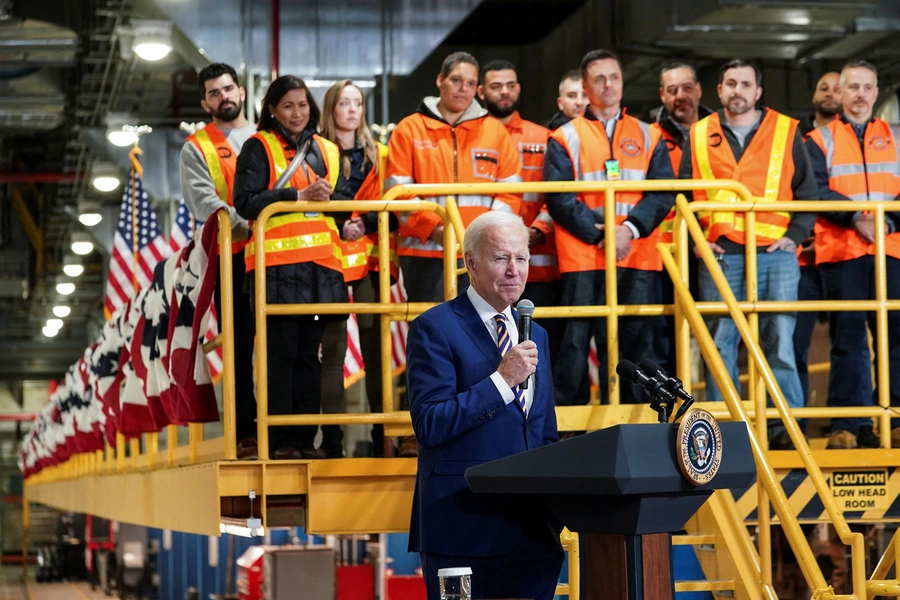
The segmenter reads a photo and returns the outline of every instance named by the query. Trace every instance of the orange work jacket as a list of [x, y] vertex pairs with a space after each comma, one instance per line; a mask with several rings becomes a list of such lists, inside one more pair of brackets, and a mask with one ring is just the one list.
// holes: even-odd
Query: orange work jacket
[[[617, 123], [612, 141], [608, 137], [603, 122], [578, 116], [553, 132], [552, 136], [568, 153], [574, 168], [575, 181], [607, 181], [606, 160], [617, 160], [621, 180], [644, 180], [654, 151], [660, 139], [660, 133], [652, 130], [649, 125], [624, 113]], [[605, 253], [601, 246], [584, 242], [561, 226], [557, 226], [555, 232], [560, 273], [599, 270], [606, 270]], [[649, 235], [633, 241], [631, 253], [616, 266], [642, 270], [662, 271], [662, 261], [655, 246], [659, 241], [659, 228]], [[615, 200], [615, 224], [622, 224], [643, 196], [642, 192], [617, 192]], [[603, 218], [605, 212], [605, 194], [601, 192], [578, 193], [578, 199]]]
[[[321, 212], [297, 212], [275, 215], [267, 221], [265, 233], [265, 263], [267, 267], [307, 262], [314, 262], [324, 267], [343, 272], [344, 268], [343, 243], [333, 217]], [[287, 143], [277, 132], [259, 131], [253, 137], [261, 141], [266, 150], [269, 161], [269, 190], [273, 187], [296, 153], [295, 148]], [[315, 134], [311, 139], [318, 147], [326, 166], [326, 176], [333, 190], [336, 185], [340, 166], [340, 150], [335, 144]], [[317, 180], [317, 175], [305, 162], [284, 186], [304, 189]], [[245, 252], [245, 264], [248, 272], [255, 269], [255, 252], [257, 240], [252, 235]]]
[[[813, 131], [807, 136], [821, 148], [826, 160], [830, 188], [852, 200], [860, 202], [860, 210], [865, 211], [865, 202], [894, 200], [900, 193], [900, 168], [898, 150], [900, 139], [897, 128], [878, 118], [873, 118], [867, 125], [864, 137], [864, 151], [861, 147], [852, 124], [841, 119], [836, 119], [826, 126]], [[820, 217], [815, 226], [816, 264], [851, 260], [862, 256], [875, 254], [875, 245], [862, 241], [852, 227], [842, 227]], [[885, 236], [885, 251], [888, 256], [900, 259], [900, 231]]]
[[[543, 194], [532, 192], [523, 193], [519, 214], [527, 226], [541, 231], [544, 237], [544, 242], [529, 249], [530, 253], [528, 282], [549, 282], [559, 278], [553, 222], [545, 207]], [[518, 151], [522, 181], [527, 182], [538, 182], [543, 181], [544, 158], [547, 144], [550, 134], [549, 130], [535, 123], [522, 119], [518, 112], [514, 112], [510, 121], [504, 125], [515, 147]]]
[[[229, 206], [233, 206], [233, 189], [237, 155], [222, 133], [213, 122], [202, 129], [189, 136], [186, 141], [191, 143], [200, 151], [204, 158], [219, 199]], [[248, 240], [232, 240], [232, 254], [238, 254], [246, 245]]]
[[[799, 122], [769, 108], [738, 163], [724, 135], [719, 115], [715, 113], [695, 123], [691, 129], [692, 168], [695, 179], [732, 179], [742, 183], [749, 188], [755, 202], [787, 202], [793, 200], [792, 181], [795, 171], [792, 148]], [[710, 241], [715, 241], [723, 236], [738, 244], [745, 244], [745, 212], [698, 212], [699, 221]], [[791, 221], [791, 212], [756, 212], [756, 246], [768, 246], [785, 235]], [[740, 202], [733, 192], [722, 190], [710, 192], [695, 190], [694, 201]]]
[[[436, 98], [426, 98], [420, 111], [401, 120], [391, 136], [385, 174], [385, 189], [403, 184], [426, 183], [512, 183], [521, 181], [516, 151], [502, 123], [492, 118], [473, 101], [454, 126], [439, 117]], [[443, 257], [443, 246], [429, 239], [434, 229], [442, 224], [440, 217], [432, 211], [399, 212], [400, 230], [399, 255], [438, 258]], [[478, 195], [457, 195], [457, 201], [464, 226], [468, 226], [477, 216], [491, 210], [498, 210], [517, 215], [521, 201], [518, 196], [510, 194]], [[444, 206], [445, 196], [427, 198]]]

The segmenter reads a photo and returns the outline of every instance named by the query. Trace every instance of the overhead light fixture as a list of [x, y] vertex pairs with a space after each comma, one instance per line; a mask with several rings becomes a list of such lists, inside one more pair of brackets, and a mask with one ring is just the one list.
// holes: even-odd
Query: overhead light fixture
[[256, 537], [261, 537], [265, 535], [265, 526], [260, 526], [253, 530], [249, 527], [228, 523], [220, 523], [220, 533], [227, 534], [235, 536], [251, 538]]
[[61, 282], [56, 284], [56, 290], [60, 295], [67, 296], [75, 292], [76, 287], [74, 283], [70, 282]]
[[82, 232], [73, 232], [71, 236], [71, 248], [74, 253], [78, 255], [86, 255], [93, 251], [93, 243], [89, 234]]
[[62, 328], [64, 323], [61, 319], [57, 318], [49, 318], [46, 323], [46, 327], [58, 329]]
[[133, 125], [137, 119], [133, 114], [117, 112], [108, 114], [106, 119], [107, 127], [107, 138], [114, 146], [125, 147], [135, 144], [138, 140], [138, 135], [129, 126]]
[[63, 272], [70, 277], [78, 277], [83, 273], [84, 269], [81, 263], [81, 259], [71, 254], [67, 254], [63, 263]]
[[173, 50], [172, 39], [172, 22], [164, 20], [134, 19], [132, 23], [133, 38], [132, 43], [132, 51], [142, 59], [153, 62], [164, 58]]
[[43, 335], [50, 338], [54, 337], [58, 334], [59, 330], [60, 329], [56, 329], [49, 327], [45, 326], [42, 330]]
[[100, 211], [101, 205], [98, 200], [92, 200], [81, 198], [78, 203], [79, 222], [88, 227], [93, 227], [100, 223], [102, 219], [102, 215]]
[[110, 192], [118, 188], [121, 182], [119, 169], [114, 164], [110, 163], [99, 162], [94, 164], [91, 171], [93, 187], [102, 192]]
[[57, 305], [53, 307], [52, 311], [55, 317], [61, 318], [65, 318], [71, 314], [71, 308], [67, 305]]

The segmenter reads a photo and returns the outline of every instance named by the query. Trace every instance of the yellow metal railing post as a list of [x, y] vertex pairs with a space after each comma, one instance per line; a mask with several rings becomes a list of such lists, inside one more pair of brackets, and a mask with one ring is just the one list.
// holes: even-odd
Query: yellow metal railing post
[[[679, 296], [673, 298], [675, 310], [674, 320], [675, 328], [676, 376], [682, 380], [684, 389], [688, 394], [692, 393], [691, 350], [691, 334], [689, 325], [684, 315], [684, 311]], [[673, 236], [674, 248], [682, 280], [685, 284], [689, 284], [689, 248], [687, 226], [681, 214], [676, 212], [673, 228]]]
[[[446, 221], [443, 230], [444, 292], [444, 300], [450, 300], [456, 297], [458, 284], [457, 267], [456, 238], [454, 227]], [[451, 195], [446, 200], [447, 206], [455, 202]]]
[[159, 448], [159, 440], [158, 433], [148, 433], [145, 439], [146, 445], [145, 453], [146, 455], [146, 462], [148, 470], [153, 470], [155, 467], [156, 456]]
[[132, 470], [136, 470], [138, 465], [138, 458], [141, 454], [141, 450], [140, 437], [136, 437], [129, 440], [129, 451], [130, 465]]
[[257, 250], [255, 254], [254, 282], [256, 331], [256, 365], [257, 429], [258, 459], [267, 461], [270, 457], [269, 447], [268, 372], [267, 331], [267, 321], [266, 317], [267, 301], [265, 282], [265, 246], [262, 242], [265, 238], [265, 231], [264, 227], [269, 215], [274, 213], [267, 207], [253, 224], [253, 237], [256, 242]]
[[218, 214], [219, 272], [221, 307], [222, 314], [218, 316], [222, 347], [223, 421], [224, 451], [226, 460], [236, 460], [236, 428], [234, 343], [234, 320], [232, 235], [230, 213], [226, 210], [219, 210]]
[[189, 460], [191, 465], [197, 464], [198, 452], [198, 444], [203, 441], [203, 427], [202, 423], [189, 423], [188, 427], [189, 431]]
[[31, 515], [30, 504], [27, 493], [22, 497], [22, 572], [23, 582], [28, 582], [28, 577], [29, 551]]
[[874, 219], [876, 248], [875, 261], [875, 300], [879, 303], [876, 315], [875, 350], [877, 365], [875, 370], [877, 379], [878, 404], [884, 410], [879, 420], [881, 447], [886, 448], [891, 448], [890, 425], [890, 379], [888, 314], [886, 306], [888, 298], [886, 265], [884, 208], [882, 204], [876, 206]]
[[167, 437], [166, 441], [167, 443], [167, 465], [170, 467], [174, 466], [176, 457], [175, 453], [178, 445], [178, 427], [175, 425], [169, 425], [166, 427]]
[[116, 432], [116, 470], [121, 473], [125, 468], [125, 438], [123, 434]]
[[[393, 377], [392, 363], [393, 359], [392, 336], [390, 327], [392, 318], [387, 314], [382, 312], [379, 316], [382, 380], [382, 412], [391, 413], [395, 411], [394, 402]], [[378, 214], [378, 235], [379, 269], [378, 278], [379, 282], [378, 297], [379, 301], [383, 306], [391, 303], [390, 289], [390, 269], [391, 265], [389, 213], [381, 210]], [[384, 449], [376, 449], [377, 456]]]
[[[618, 306], [616, 254], [615, 234], [616, 224], [615, 190], [608, 186], [605, 191], [604, 202], [604, 217], [605, 225], [604, 236], [606, 304], [610, 310], [610, 315], [606, 318], [607, 340], [607, 373], [608, 401], [610, 405], [618, 405], [620, 400], [620, 381], [616, 371], [619, 357], [619, 322], [616, 310]], [[601, 344], [603, 340], [596, 340], [597, 345]]]

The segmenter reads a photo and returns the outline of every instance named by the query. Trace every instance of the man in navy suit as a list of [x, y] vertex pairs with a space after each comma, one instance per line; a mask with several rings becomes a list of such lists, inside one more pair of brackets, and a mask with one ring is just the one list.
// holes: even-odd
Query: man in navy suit
[[[413, 321], [407, 340], [407, 379], [413, 428], [419, 441], [418, 470], [412, 512], [409, 550], [420, 552], [429, 600], [439, 600], [437, 570], [450, 567], [472, 567], [473, 598], [520, 598], [552, 600], [564, 557], [559, 540], [560, 526], [539, 503], [495, 495], [476, 495], [470, 491], [463, 476], [466, 468], [558, 441], [546, 330], [533, 324], [532, 340], [518, 344], [517, 316], [510, 305], [521, 296], [527, 277], [529, 232], [519, 216], [491, 211], [474, 219], [465, 233], [465, 262], [472, 285], [456, 298], [431, 309]], [[518, 386], [530, 377], [526, 391]]]

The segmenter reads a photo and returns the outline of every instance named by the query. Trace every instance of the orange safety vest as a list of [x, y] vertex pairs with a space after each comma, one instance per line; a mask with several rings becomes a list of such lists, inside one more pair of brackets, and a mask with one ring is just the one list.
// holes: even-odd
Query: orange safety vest
[[[618, 160], [620, 180], [645, 180], [653, 152], [660, 139], [660, 135], [643, 122], [624, 113], [625, 109], [616, 125], [613, 140], [609, 140], [603, 122], [578, 116], [553, 132], [552, 136], [568, 153], [574, 168], [574, 181], [607, 181], [606, 160]], [[558, 225], [555, 232], [560, 273], [599, 270], [606, 270], [605, 253], [601, 246], [585, 242]], [[662, 271], [662, 261], [655, 247], [659, 240], [658, 227], [648, 236], [632, 241], [632, 251], [616, 266], [651, 271]], [[643, 197], [643, 191], [616, 193], [615, 222], [621, 224]], [[601, 192], [578, 193], [578, 200], [586, 205], [602, 219], [605, 212], [605, 194]]]
[[[361, 263], [354, 257], [353, 262], [360, 266], [344, 271], [344, 277], [346, 282], [358, 281], [371, 271], [379, 271], [378, 233], [366, 234], [358, 240], [344, 243], [344, 253], [346, 257], [354, 256], [363, 258]], [[384, 193], [384, 175], [388, 152], [388, 147], [376, 141], [378, 153], [378, 165], [373, 165], [356, 194], [355, 200], [380, 200]], [[394, 232], [389, 235], [390, 261], [390, 272], [395, 281], [399, 279], [399, 258], [397, 254], [397, 245], [398, 233]], [[356, 217], [363, 213], [353, 212], [353, 217]]]
[[[672, 134], [658, 123], [650, 124], [651, 131], [658, 131], [666, 145], [673, 170], [676, 180], [678, 177], [679, 169], [683, 153], [682, 148]], [[673, 243], [673, 231], [675, 215], [674, 205], [659, 227], [660, 236], [659, 241], [663, 243]]]
[[[545, 282], [554, 281], [559, 278], [554, 232], [554, 224], [544, 205], [544, 195], [533, 192], [523, 193], [519, 214], [526, 225], [542, 232], [545, 242], [530, 248], [528, 282]], [[550, 131], [539, 125], [521, 118], [518, 112], [514, 112], [510, 121], [505, 126], [514, 145], [518, 149], [522, 180], [526, 182], [543, 182], [543, 170], [545, 153]]]
[[[792, 147], [799, 121], [769, 109], [740, 159], [737, 163], [730, 146], [725, 138], [718, 113], [714, 113], [694, 124], [691, 129], [693, 177], [701, 179], [731, 179], [743, 183], [750, 191], [755, 202], [785, 202], [793, 199], [792, 180], [795, 169], [793, 159]], [[714, 242], [723, 236], [738, 244], [745, 244], [745, 213], [731, 212], [707, 212], [698, 212], [698, 219], [709, 240]], [[785, 235], [791, 220], [791, 212], [756, 212], [756, 246], [768, 246]], [[725, 190], [706, 191], [695, 190], [694, 201], [739, 202], [737, 195]]]
[[[337, 271], [344, 271], [343, 243], [333, 218], [326, 213], [314, 212], [278, 214], [267, 220], [265, 234], [265, 262], [267, 267], [308, 262], [312, 262]], [[296, 154], [296, 149], [288, 144], [277, 132], [259, 131], [253, 137], [261, 141], [266, 150], [269, 161], [269, 189], [272, 189], [280, 175], [285, 171], [290, 161]], [[326, 166], [326, 175], [333, 190], [336, 185], [340, 166], [340, 150], [335, 144], [314, 134], [312, 141], [317, 144]], [[304, 162], [284, 186], [303, 190], [318, 178], [315, 172]], [[252, 235], [245, 252], [245, 264], [248, 272], [254, 271], [256, 241]]]
[[[223, 134], [213, 122], [202, 129], [189, 136], [186, 140], [193, 144], [201, 153], [205, 160], [218, 197], [223, 202], [229, 206], [233, 206], [233, 188], [236, 166], [237, 154], [228, 142]], [[246, 245], [248, 240], [236, 240], [232, 239], [232, 254], [238, 254]]]
[[[878, 118], [873, 118], [867, 125], [864, 137], [864, 152], [860, 145], [852, 124], [840, 119], [813, 131], [808, 135], [822, 150], [825, 157], [830, 188], [852, 200], [861, 202], [894, 200], [900, 193], [900, 154], [898, 150], [900, 135], [897, 128]], [[842, 227], [820, 217], [815, 226], [816, 263], [840, 262], [875, 254], [875, 246], [860, 239], [853, 227]], [[885, 251], [888, 256], [900, 259], [900, 231], [885, 236]], [[865, 204], [860, 204], [860, 210], [865, 210]]]
[[[519, 165], [515, 149], [502, 123], [485, 116], [486, 112], [474, 105], [469, 108], [455, 125], [419, 112], [402, 119], [391, 135], [385, 177], [385, 189], [397, 185], [419, 183], [507, 183], [520, 182]], [[428, 239], [434, 228], [443, 224], [436, 213], [424, 211], [398, 213], [401, 237], [398, 251], [400, 255], [439, 258], [443, 256], [443, 245]], [[498, 210], [517, 215], [521, 199], [513, 194], [467, 195], [460, 194], [456, 199], [464, 226], [468, 226], [476, 217], [491, 210]], [[446, 196], [438, 196], [426, 199], [444, 205]]]

